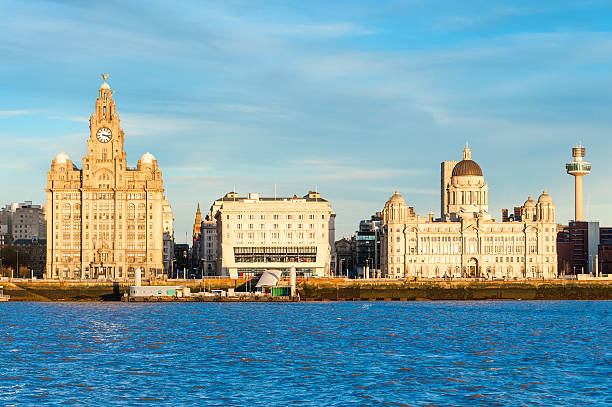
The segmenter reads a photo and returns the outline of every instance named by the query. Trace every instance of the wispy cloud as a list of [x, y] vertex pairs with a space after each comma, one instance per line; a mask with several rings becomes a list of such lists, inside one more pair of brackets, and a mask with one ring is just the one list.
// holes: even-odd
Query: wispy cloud
[[0, 118], [5, 118], [15, 116], [28, 115], [36, 113], [36, 111], [32, 110], [0, 110]]
[[315, 24], [276, 25], [268, 25], [265, 29], [265, 31], [273, 34], [294, 35], [313, 37], [321, 37], [323, 38], [349, 36], [364, 36], [376, 34], [375, 30], [368, 29], [359, 26], [353, 23], [345, 22], [341, 23]]

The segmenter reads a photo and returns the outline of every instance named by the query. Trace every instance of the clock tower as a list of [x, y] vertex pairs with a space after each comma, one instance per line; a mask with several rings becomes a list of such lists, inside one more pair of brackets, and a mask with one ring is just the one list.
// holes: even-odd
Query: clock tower
[[164, 195], [162, 173], [154, 156], [149, 153], [142, 155], [135, 168], [128, 168], [124, 147], [124, 136], [111, 89], [106, 81], [109, 75], [102, 74], [104, 81], [99, 90], [93, 113], [90, 117], [90, 135], [87, 141], [87, 155], [82, 158], [83, 165], [81, 170], [63, 153], [58, 154], [53, 161], [47, 177], [47, 258], [46, 277], [55, 279], [104, 280], [133, 280], [138, 268], [145, 278], [160, 277], [165, 271], [163, 254], [164, 240], [164, 218], [172, 215]]

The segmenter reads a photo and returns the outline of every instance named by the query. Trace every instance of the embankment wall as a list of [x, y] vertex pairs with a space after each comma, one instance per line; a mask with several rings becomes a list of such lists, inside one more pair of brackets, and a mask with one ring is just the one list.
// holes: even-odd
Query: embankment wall
[[[501, 282], [431, 281], [405, 282], [401, 281], [368, 281], [317, 279], [298, 281], [298, 292], [302, 300], [313, 301], [409, 300], [597, 300], [612, 300], [612, 281], [540, 281]], [[0, 282], [6, 294], [11, 295], [11, 301], [118, 301], [129, 289], [130, 283], [96, 282], [66, 282], [35, 280], [25, 281]], [[212, 279], [208, 280], [157, 281], [145, 282], [144, 285], [182, 285], [191, 288], [192, 292], [201, 292], [205, 286], [207, 290], [233, 288], [238, 291], [244, 291], [245, 279]]]

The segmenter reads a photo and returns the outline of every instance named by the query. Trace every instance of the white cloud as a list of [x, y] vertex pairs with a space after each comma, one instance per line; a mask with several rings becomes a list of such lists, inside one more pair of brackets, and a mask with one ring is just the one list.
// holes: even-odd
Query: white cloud
[[0, 110], [0, 118], [10, 117], [14, 116], [27, 115], [35, 113], [37, 111], [31, 110]]

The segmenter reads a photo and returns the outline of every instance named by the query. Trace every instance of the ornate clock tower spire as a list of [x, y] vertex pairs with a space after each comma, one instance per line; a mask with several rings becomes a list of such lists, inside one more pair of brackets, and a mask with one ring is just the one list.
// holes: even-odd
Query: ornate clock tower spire
[[[124, 138], [124, 133], [120, 126], [120, 120], [116, 110], [116, 106], [112, 96], [114, 94], [106, 80], [111, 76], [108, 74], [101, 74], [103, 82], [99, 89], [99, 95], [95, 103], [94, 111], [90, 118], [90, 137], [87, 141], [88, 146], [87, 151], [87, 156], [83, 158], [84, 172], [84, 180], [87, 185], [89, 180], [93, 180], [93, 174], [88, 173], [90, 168], [93, 168], [94, 161], [98, 169], [105, 167], [112, 173], [118, 174], [125, 169], [126, 163], [126, 156], [123, 148]], [[113, 188], [117, 183], [118, 179], [112, 181], [108, 187]]]

